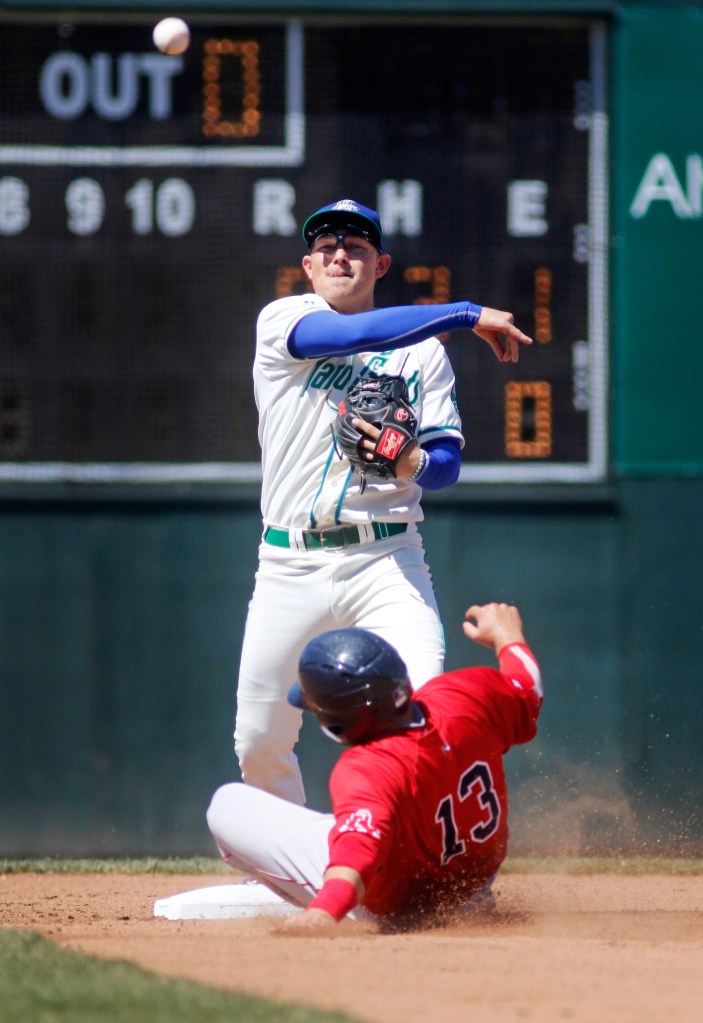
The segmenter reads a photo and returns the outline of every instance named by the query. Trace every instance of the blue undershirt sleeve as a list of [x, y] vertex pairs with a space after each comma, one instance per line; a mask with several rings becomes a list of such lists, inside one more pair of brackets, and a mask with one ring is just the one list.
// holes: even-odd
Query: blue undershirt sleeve
[[446, 437], [429, 441], [422, 447], [429, 457], [425, 468], [415, 481], [424, 489], [431, 490], [439, 490], [454, 484], [458, 479], [461, 461], [461, 446], [458, 438]]
[[480, 315], [482, 307], [466, 301], [448, 304], [397, 306], [353, 314], [340, 314], [330, 310], [316, 310], [305, 315], [294, 325], [288, 338], [288, 351], [296, 358], [315, 358], [371, 351], [378, 352], [410, 346], [435, 335], [457, 329], [473, 329]]

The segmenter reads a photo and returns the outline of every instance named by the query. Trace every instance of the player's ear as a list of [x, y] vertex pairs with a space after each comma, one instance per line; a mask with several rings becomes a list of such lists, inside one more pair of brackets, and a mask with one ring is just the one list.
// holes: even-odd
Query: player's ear
[[391, 263], [391, 256], [386, 253], [379, 255], [376, 267], [376, 279], [379, 280], [386, 275]]
[[306, 254], [302, 259], [302, 267], [308, 279], [308, 280], [312, 280], [312, 261], [310, 255]]

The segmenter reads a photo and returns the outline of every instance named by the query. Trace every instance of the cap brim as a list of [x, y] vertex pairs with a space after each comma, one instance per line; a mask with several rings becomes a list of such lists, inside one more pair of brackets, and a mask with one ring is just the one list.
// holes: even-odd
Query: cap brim
[[300, 709], [306, 709], [306, 705], [304, 700], [304, 696], [299, 682], [297, 681], [291, 686], [287, 697], [289, 704]]

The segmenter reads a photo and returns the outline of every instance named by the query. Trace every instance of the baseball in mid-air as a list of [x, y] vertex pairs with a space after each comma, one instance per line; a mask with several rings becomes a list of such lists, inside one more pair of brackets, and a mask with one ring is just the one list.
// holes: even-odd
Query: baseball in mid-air
[[167, 17], [158, 22], [154, 27], [152, 36], [155, 46], [163, 53], [169, 55], [178, 55], [186, 51], [190, 43], [190, 31], [188, 26], [182, 19], [175, 17]]

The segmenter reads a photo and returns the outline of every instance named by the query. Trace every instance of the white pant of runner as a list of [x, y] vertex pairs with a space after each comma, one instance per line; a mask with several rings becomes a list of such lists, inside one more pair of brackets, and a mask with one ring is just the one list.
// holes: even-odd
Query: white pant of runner
[[[242, 870], [302, 907], [306, 907], [322, 886], [329, 855], [328, 837], [335, 816], [308, 809], [241, 783], [230, 783], [219, 788], [214, 795], [207, 813], [208, 826], [226, 862], [235, 869]], [[360, 905], [348, 915], [352, 919], [367, 919], [373, 916]]]
[[294, 746], [302, 723], [302, 713], [287, 703], [287, 692], [297, 677], [298, 658], [304, 646], [319, 633], [336, 628], [356, 626], [368, 629], [393, 644], [405, 663], [414, 689], [443, 671], [445, 650], [443, 629], [420, 534], [412, 527], [405, 534], [351, 547], [298, 552], [262, 543], [254, 593], [250, 603], [242, 650], [237, 697], [235, 748], [244, 782], [301, 805], [306, 798]]

